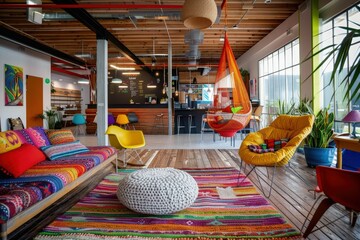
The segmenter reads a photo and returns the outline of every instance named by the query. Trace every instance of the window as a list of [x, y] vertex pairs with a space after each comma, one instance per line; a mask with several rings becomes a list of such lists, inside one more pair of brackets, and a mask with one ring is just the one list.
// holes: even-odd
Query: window
[[290, 104], [299, 102], [300, 96], [299, 58], [299, 40], [297, 39], [288, 44], [265, 57], [259, 61], [259, 86], [260, 102], [265, 105], [264, 112], [266, 113], [273, 114], [277, 113], [277, 108], [279, 100], [285, 103], [290, 107]]
[[[336, 121], [335, 126], [335, 132], [341, 132], [348, 131], [348, 124], [340, 123], [344, 116], [348, 113], [350, 109], [356, 109], [360, 110], [360, 101], [353, 100], [348, 107], [348, 101], [344, 98], [345, 92], [344, 87], [346, 86], [340, 84], [340, 82], [346, 74], [349, 66], [354, 60], [359, 53], [360, 49], [360, 44], [358, 43], [352, 47], [346, 64], [339, 76], [336, 76], [336, 80], [333, 85], [329, 85], [329, 81], [334, 63], [334, 58], [328, 60], [328, 61], [321, 70], [321, 82], [323, 89], [321, 93], [322, 107], [330, 106], [331, 111], [334, 112]], [[329, 20], [322, 25], [320, 38], [321, 42], [321, 49], [334, 43], [340, 43], [346, 34], [346, 30], [341, 28], [341, 27], [345, 26], [357, 28], [360, 21], [360, 11], [354, 6], [348, 10]], [[326, 52], [320, 56], [320, 60], [325, 58]], [[360, 84], [360, 77], [357, 79]], [[359, 3], [357, 7], [360, 7]]]

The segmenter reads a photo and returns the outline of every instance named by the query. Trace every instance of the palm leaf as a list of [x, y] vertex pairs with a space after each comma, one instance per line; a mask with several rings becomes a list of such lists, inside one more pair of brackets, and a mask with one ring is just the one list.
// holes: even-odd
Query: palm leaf
[[[307, 61], [322, 53], [326, 52], [324, 58], [315, 68], [312, 72], [305, 80], [306, 80], [327, 63], [330, 59], [334, 58], [334, 65], [330, 77], [328, 84], [324, 87], [335, 84], [337, 74], [340, 74], [343, 70], [347, 62], [350, 51], [352, 46], [356, 46], [360, 43], [359, 39], [360, 35], [360, 29], [355, 27], [350, 27], [342, 26], [338, 28], [345, 30], [347, 32], [344, 37], [342, 41], [338, 44], [332, 44], [324, 47], [312, 53], [311, 55], [307, 56], [303, 62]], [[358, 50], [358, 53], [353, 63], [349, 67], [348, 71], [342, 79], [338, 79], [340, 84], [341, 85], [345, 84], [345, 88], [344, 101], [359, 100], [360, 96], [359, 89], [360, 91], [360, 84], [356, 82], [360, 74], [360, 54]], [[360, 27], [360, 24], [353, 22], [354, 25]], [[321, 43], [312, 48], [317, 49]], [[359, 7], [356, 8], [360, 11]], [[333, 98], [335, 94], [333, 94], [332, 97]]]

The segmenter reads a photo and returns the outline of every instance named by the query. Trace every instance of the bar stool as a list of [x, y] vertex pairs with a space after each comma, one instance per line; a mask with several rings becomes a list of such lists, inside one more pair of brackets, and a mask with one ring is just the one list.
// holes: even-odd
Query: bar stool
[[156, 133], [159, 132], [155, 129], [159, 129], [160, 128], [163, 135], [164, 133], [164, 114], [157, 114], [156, 116], [155, 114], [154, 123], [154, 128], [156, 132]]
[[[191, 133], [191, 129], [195, 128], [196, 130], [196, 125], [191, 125], [193, 124], [193, 117], [190, 113], [188, 116], [188, 131], [190, 135]], [[194, 119], [194, 124], [195, 124], [195, 120]]]
[[185, 125], [181, 125], [181, 121], [183, 117], [182, 115], [177, 115], [177, 134], [180, 134], [180, 129], [183, 128], [185, 129]]
[[203, 133], [206, 132], [212, 132], [213, 134], [213, 140], [215, 143], [215, 133], [213, 129], [209, 127], [208, 123], [207, 114], [203, 114], [202, 117], [201, 132], [201, 140], [203, 140]]

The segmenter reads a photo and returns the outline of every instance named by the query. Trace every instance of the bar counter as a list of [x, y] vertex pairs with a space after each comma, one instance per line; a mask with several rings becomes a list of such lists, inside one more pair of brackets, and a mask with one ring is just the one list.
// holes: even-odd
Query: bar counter
[[[116, 120], [117, 114], [126, 114], [130, 112], [134, 112], [137, 115], [139, 122], [134, 125], [137, 130], [142, 130], [146, 134], [168, 134], [168, 111], [167, 104], [123, 104], [121, 105], [109, 105], [108, 112], [112, 114]], [[202, 116], [206, 113], [207, 109], [178, 108], [173, 111], [172, 123], [173, 129], [173, 135], [178, 133], [177, 123], [178, 115], [182, 115], [181, 123], [185, 127], [180, 129], [180, 134], [189, 133], [189, 127], [188, 120], [189, 115], [193, 116], [192, 117], [193, 124], [195, 127], [191, 129], [191, 133], [201, 133]], [[97, 108], [96, 104], [88, 104], [88, 108], [85, 110], [86, 114], [87, 126], [86, 130], [88, 134], [95, 134], [96, 128], [96, 123], [93, 122], [96, 115]], [[156, 117], [161, 115], [163, 116], [159, 119]]]
[[192, 117], [192, 125], [196, 126], [194, 127], [196, 128], [191, 129], [191, 133], [200, 133], [201, 131], [202, 117], [207, 111], [207, 109], [187, 109], [183, 108], [185, 109], [175, 109], [175, 116], [174, 121], [175, 119], [174, 133], [178, 135], [178, 116], [181, 115], [181, 125], [185, 126], [184, 127], [179, 129], [180, 130], [180, 134], [187, 133], [188, 135], [189, 131], [189, 125], [188, 118], [190, 114]]
[[[113, 114], [115, 121], [118, 114], [126, 114], [130, 112], [134, 112], [137, 115], [139, 122], [134, 125], [137, 130], [142, 130], [146, 134], [168, 134], [168, 111], [167, 104], [124, 104], [120, 105], [109, 105], [108, 112]], [[87, 133], [90, 134], [95, 133], [96, 129], [96, 125], [93, 121], [96, 114], [97, 108], [96, 104], [88, 104], [88, 108], [85, 110], [87, 118]], [[174, 118], [172, 118], [172, 125], [174, 125]], [[156, 117], [162, 115], [160, 120]]]

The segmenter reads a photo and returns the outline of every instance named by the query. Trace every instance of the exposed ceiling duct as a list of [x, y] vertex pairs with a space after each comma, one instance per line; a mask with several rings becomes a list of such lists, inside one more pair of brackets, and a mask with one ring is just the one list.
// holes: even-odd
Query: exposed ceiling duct
[[204, 76], [208, 75], [211, 70], [211, 67], [204, 67], [203, 69], [202, 67], [201, 74], [203, 76]]
[[205, 34], [198, 29], [195, 29], [190, 31], [185, 34], [184, 41], [185, 43], [190, 45], [191, 44], [197, 44], [195, 45], [201, 44], [203, 43], [204, 35]]
[[199, 48], [198, 50], [198, 45], [189, 45], [189, 52], [188, 50], [185, 54], [187, 58], [192, 59], [200, 59], [201, 54]]
[[[91, 13], [91, 16], [97, 19], [127, 19], [131, 18], [138, 19], [148, 19], [171, 20], [176, 20], [180, 21], [180, 11], [128, 11], [130, 12], [122, 13]], [[43, 17], [44, 22], [45, 21], [68, 21], [74, 20], [76, 19], [69, 14], [67, 13], [46, 13]]]
[[[189, 44], [189, 49], [185, 54], [185, 55], [189, 60], [189, 65], [196, 64], [196, 59], [200, 59], [201, 53], [199, 49], [198, 48], [199, 44], [203, 43], [204, 35], [205, 34], [198, 29], [193, 29], [186, 33], [184, 37], [184, 42], [187, 44]], [[189, 67], [189, 70], [193, 70], [195, 69], [190, 69]]]

